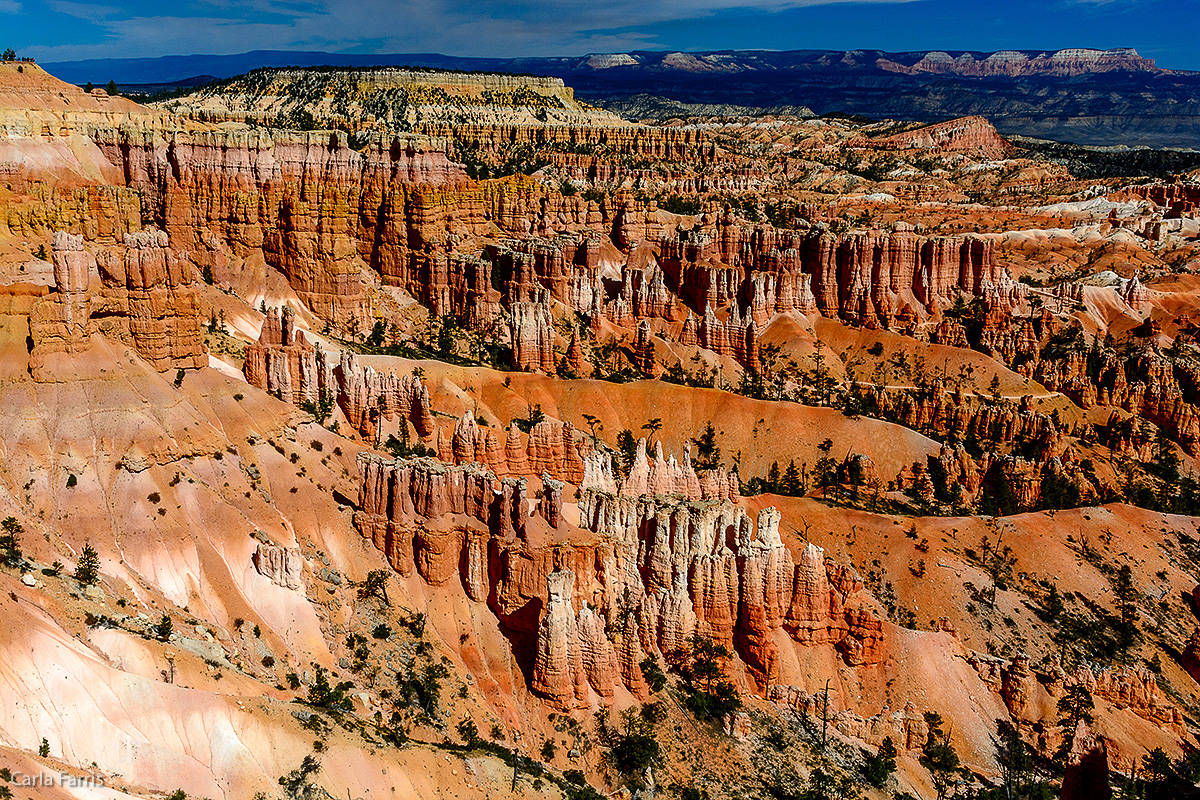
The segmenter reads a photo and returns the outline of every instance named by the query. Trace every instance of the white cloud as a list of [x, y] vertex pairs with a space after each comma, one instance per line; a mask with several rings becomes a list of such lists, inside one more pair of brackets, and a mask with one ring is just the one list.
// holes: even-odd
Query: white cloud
[[0, 14], [15, 14], [20, 12], [22, 8], [21, 3], [16, 0], [0, 0]]
[[474, 3], [449, 0], [328, 0], [317, 2], [278, 0], [217, 0], [206, 4], [206, 17], [120, 15], [114, 8], [65, 0], [54, 0], [55, 9], [90, 20], [105, 32], [94, 44], [27, 48], [43, 61], [104, 57], [134, 57], [198, 53], [229, 54], [254, 49], [342, 50], [361, 47], [365, 41], [376, 52], [441, 52], [454, 55], [507, 56], [573, 54], [656, 47], [654, 39], [636, 28], [674, 20], [701, 19], [722, 11], [740, 10], [766, 12], [834, 3], [897, 3], [915, 0], [762, 0], [756, 3], [743, 0], [539, 0], [513, 3], [500, 0], [480, 0]]

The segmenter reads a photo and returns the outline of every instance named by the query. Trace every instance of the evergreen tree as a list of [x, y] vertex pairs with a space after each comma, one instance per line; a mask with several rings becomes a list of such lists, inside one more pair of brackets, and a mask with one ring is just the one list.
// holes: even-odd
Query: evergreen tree
[[693, 456], [693, 466], [700, 470], [713, 470], [719, 467], [721, 460], [721, 451], [716, 442], [716, 432], [711, 422], [708, 422], [702, 432], [690, 441], [695, 448]]
[[1006, 796], [1013, 798], [1026, 796], [1026, 790], [1032, 778], [1033, 762], [1017, 727], [1007, 719], [997, 719], [997, 735], [995, 741], [998, 762], [1001, 768]]
[[662, 427], [662, 419], [657, 417], [650, 420], [642, 426], [642, 430], [646, 432], [647, 447], [649, 451], [652, 447], [652, 441], [654, 436]]
[[875, 788], [881, 789], [885, 787], [891, 775], [896, 771], [897, 765], [896, 761], [898, 753], [890, 736], [884, 739], [875, 755], [868, 755], [865, 760], [864, 773], [868, 783]]
[[1064, 608], [1063, 601], [1056, 584], [1052, 583], [1048, 592], [1045, 605], [1045, 615], [1048, 620], [1052, 622], [1057, 621], [1063, 612]]
[[360, 599], [374, 597], [382, 601], [385, 605], [390, 606], [386, 588], [388, 577], [388, 572], [384, 570], [373, 570], [368, 572], [367, 576], [358, 589], [358, 595]]
[[781, 480], [778, 462], [774, 461], [769, 469], [766, 482], [768, 491], [775, 493], [781, 493]]
[[366, 345], [377, 348], [383, 345], [386, 332], [386, 325], [383, 320], [377, 320], [374, 324], [371, 332], [366, 339]]
[[795, 464], [794, 460], [790, 460], [783, 476], [779, 493], [790, 496], [803, 496], [805, 489], [801, 475]]
[[627, 476], [636, 458], [637, 448], [637, 442], [629, 429], [624, 429], [617, 435], [617, 443], [619, 454], [619, 466], [623, 474]]
[[1119, 620], [1115, 628], [1117, 643], [1123, 663], [1128, 663], [1129, 650], [1138, 640], [1140, 635], [1136, 623], [1137, 619], [1136, 590], [1133, 585], [1131, 568], [1126, 564], [1119, 569], [1114, 585], [1114, 592], [1118, 612]]
[[1017, 509], [1016, 496], [1012, 489], [1010, 480], [1002, 468], [1001, 462], [996, 461], [984, 477], [982, 489], [979, 495], [979, 513], [988, 516], [1000, 516], [1016, 513]]
[[827, 496], [828, 489], [835, 486], [837, 481], [835, 460], [830, 455], [833, 445], [832, 439], [827, 438], [817, 447], [822, 454], [813, 467], [818, 487], [821, 488], [823, 497]]
[[1062, 743], [1056, 755], [1056, 759], [1063, 763], [1073, 744], [1074, 735], [1079, 722], [1093, 723], [1094, 702], [1087, 687], [1077, 682], [1067, 686], [1064, 694], [1057, 702], [1058, 725], [1063, 735]]
[[20, 534], [25, 531], [15, 517], [9, 515], [0, 524], [1, 535], [0, 533], [0, 561], [11, 568], [20, 564], [23, 556], [20, 546]]
[[928, 711], [924, 714], [928, 729], [927, 740], [918, 761], [930, 772], [933, 785], [939, 799], [946, 797], [949, 790], [953, 785], [960, 766], [960, 760], [950, 740], [949, 733], [942, 730], [943, 718], [936, 712]]
[[741, 703], [735, 686], [725, 678], [725, 664], [733, 656], [728, 648], [706, 637], [695, 635], [688, 640], [688, 648], [674, 666], [685, 680], [685, 690], [688, 694], [685, 705], [699, 720], [721, 720], [740, 707]]
[[88, 586], [95, 585], [99, 578], [99, 560], [97, 552], [89, 543], [85, 544], [75, 570], [75, 578], [83, 585]]

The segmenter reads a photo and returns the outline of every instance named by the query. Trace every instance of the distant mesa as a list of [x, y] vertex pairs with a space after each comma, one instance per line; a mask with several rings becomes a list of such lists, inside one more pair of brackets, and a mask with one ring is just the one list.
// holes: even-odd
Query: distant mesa
[[933, 51], [926, 53], [915, 63], [904, 65], [904, 59], [879, 58], [875, 64], [883, 70], [911, 75], [922, 73], [949, 74], [976, 77], [1004, 76], [1017, 77], [1038, 75], [1069, 76], [1117, 71], [1152, 72], [1157, 70], [1154, 60], [1142, 58], [1132, 47], [1107, 50], [1072, 48], [1049, 53], [1008, 50], [987, 54], [963, 52], [955, 56], [943, 51]]

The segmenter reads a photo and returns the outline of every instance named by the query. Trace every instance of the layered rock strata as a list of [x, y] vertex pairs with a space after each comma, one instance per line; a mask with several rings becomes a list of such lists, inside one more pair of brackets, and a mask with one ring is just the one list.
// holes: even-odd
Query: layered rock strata
[[103, 288], [93, 307], [93, 313], [102, 332], [131, 342], [140, 355], [160, 370], [184, 367], [197, 368], [207, 365], [207, 354], [201, 331], [201, 314], [197, 290], [200, 279], [199, 271], [191, 260], [169, 247], [167, 234], [161, 230], [125, 234], [122, 248], [111, 248], [100, 251], [97, 261]]
[[257, 342], [247, 346], [243, 373], [250, 384], [267, 391], [284, 401], [301, 407], [318, 408], [323, 404], [331, 408], [336, 403], [352, 427], [370, 441], [379, 438], [386, 424], [396, 421], [411, 423], [418, 436], [427, 437], [435, 432], [428, 389], [416, 376], [377, 372], [370, 365], [362, 366], [355, 354], [343, 350], [337, 362], [320, 348], [309, 343], [301, 330], [296, 328], [294, 314], [289, 308], [267, 313]]
[[98, 332], [128, 343], [158, 371], [207, 365], [207, 353], [201, 334], [201, 317], [195, 287], [200, 275], [190, 260], [169, 247], [167, 235], [159, 230], [125, 234], [119, 246], [98, 248], [96, 256], [84, 248], [83, 237], [56, 231], [53, 237], [53, 264], [56, 290], [35, 303], [30, 310], [31, 355], [35, 376], [48, 354], [77, 352], [86, 346], [92, 334]]
[[344, 324], [352, 317], [367, 318], [361, 269], [370, 264], [386, 275], [389, 264], [416, 251], [419, 265], [431, 267], [420, 235], [409, 236], [409, 218], [433, 217], [431, 228], [444, 213], [435, 187], [459, 183], [467, 179], [460, 166], [446, 159], [445, 144], [415, 137], [375, 139], [363, 154], [349, 147], [343, 135], [326, 133], [271, 134], [261, 130], [176, 132], [163, 136], [152, 131], [117, 129], [95, 132], [95, 140], [109, 160], [121, 167], [127, 184], [143, 192], [143, 211], [165, 229], [174, 243], [197, 254], [208, 250], [206, 238], [213, 235], [238, 258], [260, 250], [269, 265], [282, 272], [303, 301], [323, 318]]
[[[1091, 354], [1081, 340], [1080, 346], [1063, 356], [1043, 359], [1029, 363], [1021, 370], [1033, 376], [1049, 389], [1061, 391], [1085, 409], [1096, 405], [1120, 408], [1129, 414], [1148, 420], [1161, 428], [1190, 455], [1200, 454], [1200, 372], [1186, 360], [1170, 358], [1153, 347], [1127, 355], [1098, 348]], [[1114, 413], [1107, 426], [1112, 446], [1118, 446], [1120, 438], [1129, 438], [1132, 433], [1131, 424], [1124, 415]]]
[[[678, 319], [681, 303], [699, 315], [728, 303], [760, 327], [774, 313], [815, 311], [871, 326], [884, 325], [911, 303], [930, 311], [961, 295], [990, 297], [1003, 309], [1021, 304], [1025, 290], [997, 263], [991, 240], [956, 237], [922, 237], [900, 224], [895, 230], [835, 235], [819, 228], [799, 232], [739, 224], [730, 213], [702, 215], [695, 229], [674, 229], [660, 221], [653, 201], [642, 203], [621, 192], [598, 202], [553, 194], [524, 177], [473, 184], [446, 156], [444, 143], [422, 137], [372, 138], [363, 153], [349, 147], [343, 135], [200, 130], [169, 135], [98, 129], [93, 136], [105, 155], [122, 169], [127, 184], [143, 193], [143, 212], [166, 230], [172, 241], [206, 262], [218, 280], [231, 279], [222, 252], [241, 258], [260, 251], [268, 264], [284, 273], [301, 299], [321, 317], [345, 326], [371, 317], [362, 271], [374, 270], [384, 282], [407, 289], [436, 315], [453, 314], [475, 325], [491, 325], [506, 304], [519, 317], [513, 335], [521, 339], [519, 363], [546, 371], [550, 349], [540, 312], [514, 308], [547, 297], [573, 310], [630, 328], [643, 318]], [[636, 243], [647, 252], [625, 265], [614, 294], [601, 281], [599, 259], [604, 235], [631, 253]], [[745, 326], [710, 323], [713, 348], [749, 351]]]
[[524, 371], [540, 371], [547, 374], [554, 374], [556, 363], [554, 346], [555, 340], [553, 325], [548, 306], [544, 302], [516, 302], [512, 307], [511, 341], [512, 345], [512, 367]]
[[886, 150], [905, 150], [918, 149], [945, 152], [968, 152], [980, 158], [1001, 159], [1012, 153], [1014, 149], [985, 118], [977, 116], [968, 116], [924, 126], [882, 138], [853, 140], [848, 144]]
[[96, 258], [83, 248], [83, 237], [56, 231], [53, 236], [52, 257], [56, 290], [39, 302], [33, 304], [30, 311], [30, 331], [34, 346], [32, 353], [35, 357], [43, 357], [51, 353], [76, 352], [85, 346], [95, 327], [91, 320], [91, 297], [89, 290], [91, 276], [96, 270]]
[[475, 416], [468, 411], [456, 422], [452, 433], [447, 435], [441, 428], [436, 429], [433, 450], [443, 462], [460, 465], [471, 463], [479, 464], [501, 477], [519, 477], [536, 476], [544, 473], [554, 480], [565, 481], [578, 485], [584, 479], [587, 439], [569, 423], [546, 418], [531, 427], [524, 437], [514, 421], [506, 431], [480, 425]]
[[[779, 512], [765, 508], [755, 521], [727, 500], [690, 501], [659, 495], [622, 496], [591, 487], [580, 492], [578, 528], [564, 519], [561, 508], [562, 486], [546, 474], [540, 503], [531, 503], [524, 480], [498, 478], [477, 463], [452, 467], [430, 459], [387, 460], [365, 453], [359, 459], [363, 483], [354, 520], [359, 531], [379, 548], [397, 571], [441, 586], [457, 575], [470, 599], [487, 603], [505, 626], [537, 636], [532, 689], [558, 707], [569, 708], [611, 696], [619, 683], [635, 693], [645, 690], [639, 666], [646, 654], [669, 654], [684, 648], [692, 634], [708, 636], [737, 652], [756, 679], [767, 683], [779, 675], [779, 638], [789, 633], [796, 646], [834, 646], [849, 665], [869, 667], [883, 660], [883, 613], [851, 568], [826, 562], [819, 548], [809, 546], [798, 566], [779, 538]], [[605, 483], [603, 460], [594, 458], [587, 474], [599, 483]]]

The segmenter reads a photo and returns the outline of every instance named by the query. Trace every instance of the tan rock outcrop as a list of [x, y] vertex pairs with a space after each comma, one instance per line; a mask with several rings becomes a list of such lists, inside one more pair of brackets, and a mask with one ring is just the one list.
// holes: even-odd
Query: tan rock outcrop
[[33, 303], [30, 314], [30, 332], [34, 347], [31, 355], [37, 360], [53, 353], [74, 353], [86, 346], [95, 327], [91, 320], [91, 298], [89, 294], [90, 277], [96, 269], [96, 259], [83, 248], [83, 237], [56, 231], [53, 237], [52, 256], [56, 291]]
[[[587, 681], [577, 620], [572, 601], [575, 576], [573, 572], [552, 572], [548, 577], [547, 600], [538, 630], [537, 647], [531, 689], [562, 709], [570, 709], [587, 700]], [[593, 664], [598, 661], [597, 654], [592, 652]], [[589, 629], [593, 623], [589, 617]]]
[[968, 116], [924, 126], [882, 138], [852, 140], [850, 145], [887, 150], [932, 150], [942, 152], [968, 152], [983, 159], [1002, 159], [1015, 150], [984, 117]]
[[302, 588], [301, 576], [303, 568], [303, 559], [298, 549], [260, 543], [252, 557], [253, 564], [259, 574], [269, 578], [275, 584], [288, 589], [297, 590]]
[[583, 349], [578, 326], [573, 329], [573, 334], [566, 353], [565, 362], [568, 374], [580, 377], [588, 377], [591, 373], [591, 366], [586, 359]]
[[[159, 230], [125, 234], [119, 246], [99, 248], [97, 257], [85, 250], [83, 237], [56, 231], [53, 238], [53, 259], [56, 290], [33, 305], [30, 311], [30, 330], [34, 345], [31, 367], [36, 377], [46, 356], [53, 353], [74, 353], [86, 346], [92, 333], [99, 332], [132, 345], [138, 354], [158, 370], [201, 367], [207, 364], [207, 353], [200, 331], [201, 320], [195, 286], [200, 274], [188, 259], [168, 247], [167, 235]], [[100, 277], [97, 285], [91, 284], [92, 275]]]
[[562, 522], [562, 508], [564, 483], [551, 478], [548, 473], [542, 472], [542, 496], [539, 502], [539, 510], [542, 516], [552, 528], [559, 528]]
[[773, 508], [762, 509], [756, 521], [726, 499], [689, 500], [678, 495], [622, 495], [605, 491], [612, 479], [604, 454], [588, 454], [589, 485], [579, 496], [580, 529], [565, 519], [561, 511], [563, 485], [546, 473], [538, 513], [531, 515], [523, 479], [498, 479], [477, 464], [450, 466], [428, 458], [389, 461], [364, 452], [358, 459], [363, 479], [354, 524], [403, 575], [416, 573], [429, 584], [446, 585], [457, 568], [468, 596], [477, 603], [486, 600], [505, 626], [538, 634], [534, 690], [565, 709], [596, 696], [610, 698], [618, 678], [636, 695], [646, 691], [640, 665], [646, 655], [671, 654], [686, 648], [692, 634], [707, 636], [737, 652], [756, 681], [770, 684], [778, 678], [780, 629], [785, 628], [800, 646], [834, 647], [851, 666], [871, 666], [882, 661], [883, 613], [851, 568], [826, 562], [820, 549], [810, 545], [797, 569], [779, 536], [779, 513]]
[[93, 313], [104, 318], [98, 321], [99, 330], [113, 337], [130, 341], [141, 356], [161, 370], [207, 366], [207, 354], [201, 331], [201, 316], [196, 287], [200, 280], [199, 271], [190, 260], [169, 247], [167, 234], [161, 230], [125, 234], [122, 248], [102, 250], [97, 260], [103, 289], [93, 308]]
[[513, 304], [511, 332], [512, 348], [512, 365], [514, 369], [529, 371], [539, 371], [549, 374], [555, 374], [554, 332], [549, 310], [547, 306], [540, 302], [520, 302]]
[[[296, 329], [294, 312], [286, 308], [266, 315], [258, 342], [247, 345], [243, 371], [247, 382], [297, 406], [336, 405], [341, 408], [351, 426], [370, 441], [376, 439], [395, 422], [405, 426], [410, 422], [418, 436], [427, 437], [435, 432], [428, 389], [415, 374], [403, 375], [376, 372], [372, 366], [362, 366], [355, 354], [344, 350], [336, 362], [322, 350], [308, 343], [303, 331]], [[480, 439], [485, 451], [487, 443], [481, 434]]]
[[649, 320], [643, 319], [638, 323], [633, 351], [633, 365], [643, 375], [647, 377], [655, 377], [658, 372], [658, 366], [655, 356], [655, 350]]

